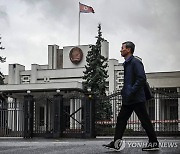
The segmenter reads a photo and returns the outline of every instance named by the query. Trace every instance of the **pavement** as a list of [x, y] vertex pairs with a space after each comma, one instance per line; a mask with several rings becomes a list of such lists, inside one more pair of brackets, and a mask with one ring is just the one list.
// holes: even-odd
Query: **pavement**
[[160, 144], [160, 150], [158, 151], [142, 151], [142, 146], [144, 146], [147, 142], [148, 141], [147, 137], [136, 137], [132, 136], [134, 137], [124, 137], [124, 146], [120, 152], [117, 152], [106, 149], [101, 145], [106, 144], [112, 141], [113, 137], [98, 137], [94, 139], [76, 139], [64, 138], [56, 139], [34, 138], [30, 139], [18, 138], [6, 138], [0, 137], [0, 154], [103, 154], [112, 154], [116, 153], [125, 154], [150, 154], [148, 153], [159, 154], [165, 153], [168, 154], [180, 154], [180, 137], [159, 137], [158, 140]]

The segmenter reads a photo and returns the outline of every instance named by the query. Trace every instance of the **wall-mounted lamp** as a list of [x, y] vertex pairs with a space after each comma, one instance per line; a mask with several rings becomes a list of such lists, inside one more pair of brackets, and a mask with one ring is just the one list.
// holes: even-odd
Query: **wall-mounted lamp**
[[56, 92], [59, 93], [60, 93], [60, 89], [57, 89]]
[[87, 91], [90, 92], [91, 92], [91, 87], [87, 87]]
[[30, 94], [32, 92], [29, 90], [27, 90], [27, 94]]

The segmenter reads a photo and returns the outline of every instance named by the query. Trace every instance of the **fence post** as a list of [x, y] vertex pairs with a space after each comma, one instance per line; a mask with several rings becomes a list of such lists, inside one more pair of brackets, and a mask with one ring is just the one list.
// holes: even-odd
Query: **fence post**
[[6, 97], [3, 96], [3, 94], [0, 94], [0, 137], [2, 136], [6, 136], [8, 131], [9, 131], [8, 126], [8, 124], [7, 119], [8, 121], [7, 113], [8, 109], [7, 111], [8, 106], [8, 102]]
[[95, 128], [95, 100], [96, 102], [95, 96], [89, 93], [90, 94], [87, 94], [86, 100], [84, 106], [85, 120], [84, 118], [85, 122], [85, 137], [88, 138], [94, 138], [96, 137]]
[[34, 108], [33, 101], [34, 103], [33, 99], [33, 96], [31, 95], [25, 95], [24, 98], [24, 138], [32, 138], [33, 136], [33, 112]]
[[180, 94], [179, 96], [180, 92], [180, 88], [177, 88], [177, 95], [178, 99], [177, 97], [178, 101], [178, 131], [180, 131], [180, 121], [179, 123], [180, 117]]
[[55, 94], [57, 95], [54, 95], [53, 102], [53, 116], [54, 122], [53, 127], [54, 125], [53, 132], [53, 138], [58, 138], [62, 136], [63, 131], [64, 127], [63, 112], [63, 96], [59, 94]]

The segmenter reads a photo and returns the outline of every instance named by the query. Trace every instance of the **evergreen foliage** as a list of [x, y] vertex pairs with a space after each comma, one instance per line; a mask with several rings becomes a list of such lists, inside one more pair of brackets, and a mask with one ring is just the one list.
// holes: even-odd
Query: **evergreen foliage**
[[97, 95], [101, 96], [104, 95], [105, 95], [106, 87], [107, 89], [106, 82], [107, 77], [108, 79], [107, 71], [106, 69], [108, 65], [107, 62], [107, 58], [101, 55], [101, 42], [105, 41], [104, 40], [104, 38], [102, 38], [101, 26], [99, 23], [98, 28], [98, 36], [96, 36], [97, 40], [95, 45], [91, 45], [90, 48], [91, 49], [88, 53], [86, 58], [87, 64], [85, 67], [86, 70], [82, 73], [84, 73], [83, 79], [85, 80], [84, 86], [86, 90], [88, 86], [90, 89], [91, 87], [91, 91]]
[[87, 88], [91, 88], [91, 92], [95, 95], [96, 99], [96, 119], [97, 121], [106, 120], [110, 120], [112, 115], [112, 107], [110, 102], [109, 101], [108, 97], [106, 97], [106, 89], [107, 91], [106, 79], [108, 78], [107, 71], [108, 64], [107, 63], [107, 58], [102, 55], [101, 54], [101, 44], [104, 40], [105, 42], [104, 38], [102, 38], [101, 26], [99, 23], [98, 28], [98, 36], [96, 36], [97, 40], [95, 45], [91, 45], [90, 48], [91, 49], [88, 53], [86, 58], [87, 64], [85, 67], [86, 70], [82, 73], [84, 73], [83, 79], [85, 80], [84, 84], [84, 88], [87, 89]]

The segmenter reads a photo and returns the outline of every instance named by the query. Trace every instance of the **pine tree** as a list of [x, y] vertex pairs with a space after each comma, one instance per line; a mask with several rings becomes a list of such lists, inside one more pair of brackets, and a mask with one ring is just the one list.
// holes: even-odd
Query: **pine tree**
[[107, 77], [108, 79], [107, 71], [106, 69], [108, 65], [107, 64], [107, 58], [101, 55], [101, 42], [104, 41], [104, 38], [102, 38], [101, 26], [99, 23], [98, 28], [98, 36], [95, 37], [97, 38], [96, 45], [91, 45], [90, 48], [91, 49], [88, 53], [86, 58], [87, 64], [85, 67], [86, 70], [82, 73], [84, 73], [83, 79], [85, 80], [84, 85], [85, 88], [89, 87], [93, 93], [100, 96], [105, 95], [106, 87], [107, 89], [106, 82]]
[[[4, 77], [4, 76], [2, 72], [0, 70], [0, 85], [5, 83], [3, 81]], [[6, 57], [4, 57], [0, 56], [0, 62], [3, 63], [6, 61]], [[0, 50], [4, 50], [5, 48], [1, 46], [1, 36], [0, 38]]]
[[91, 92], [95, 94], [96, 96], [96, 120], [110, 120], [112, 113], [112, 108], [110, 103], [108, 99], [106, 99], [106, 88], [107, 90], [106, 81], [107, 77], [108, 79], [107, 70], [108, 65], [107, 62], [107, 58], [102, 55], [101, 54], [101, 44], [104, 40], [105, 42], [104, 38], [102, 38], [101, 26], [99, 23], [98, 28], [98, 36], [96, 36], [97, 40], [95, 45], [91, 45], [90, 48], [91, 49], [88, 53], [86, 58], [87, 64], [85, 67], [86, 70], [82, 73], [84, 73], [83, 79], [85, 80], [84, 85], [85, 89], [90, 88], [91, 88]]

